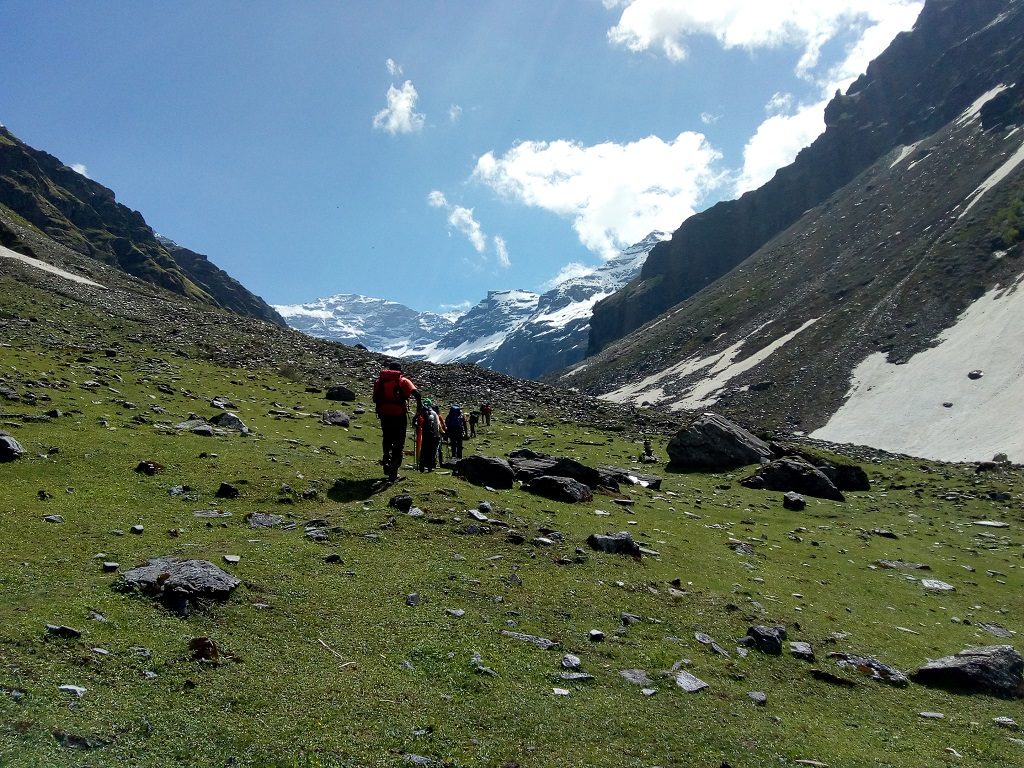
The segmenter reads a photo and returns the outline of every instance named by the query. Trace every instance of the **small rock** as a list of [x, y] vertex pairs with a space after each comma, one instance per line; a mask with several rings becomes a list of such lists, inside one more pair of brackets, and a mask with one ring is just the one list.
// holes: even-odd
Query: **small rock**
[[752, 691], [747, 693], [748, 697], [753, 701], [755, 705], [760, 706], [765, 706], [767, 702], [767, 696], [764, 692], [756, 691]]
[[627, 669], [625, 670], [620, 670], [619, 674], [628, 682], [635, 685], [645, 686], [649, 686], [654, 683], [643, 669]]
[[936, 579], [921, 579], [921, 584], [926, 590], [933, 591], [955, 591], [955, 587], [949, 583]]
[[603, 642], [605, 639], [605, 634], [603, 631], [596, 629], [591, 629], [588, 634], [588, 639], [592, 642]]
[[811, 644], [806, 642], [789, 642], [789, 648], [790, 654], [796, 658], [808, 661], [815, 661], [815, 655]]
[[421, 597], [419, 593], [411, 593], [406, 596], [405, 602], [407, 606], [414, 607], [421, 605]]
[[698, 692], [711, 686], [690, 673], [684, 670], [676, 673], [675, 678], [676, 685], [688, 693]]
[[45, 628], [47, 634], [56, 637], [63, 639], [76, 639], [81, 637], [82, 633], [81, 631], [68, 626], [47, 624]]
[[78, 698], [82, 698], [88, 689], [80, 686], [68, 684], [58, 686], [59, 691], [73, 695]]
[[943, 713], [927, 711], [923, 711], [918, 713], [921, 718], [928, 719], [939, 720], [945, 717]]
[[133, 525], [130, 529], [131, 534], [140, 535], [144, 532], [144, 526], [140, 524], [136, 524], [138, 525]]
[[992, 721], [996, 726], [1012, 730], [1016, 730], [1018, 726], [1015, 720], [1006, 716], [1001, 716], [992, 719]]
[[236, 564], [240, 562], [240, 556], [236, 555], [226, 554], [223, 557], [224, 561], [230, 564]]
[[574, 671], [580, 670], [581, 666], [581, 660], [578, 656], [571, 654], [566, 654], [561, 661], [561, 665], [566, 669]]
[[65, 522], [64, 516], [57, 514], [43, 516], [43, 520], [47, 522], [57, 524], [61, 524]]
[[803, 511], [806, 507], [806, 500], [802, 495], [793, 491], [789, 491], [784, 494], [783, 501], [783, 508], [794, 511]]

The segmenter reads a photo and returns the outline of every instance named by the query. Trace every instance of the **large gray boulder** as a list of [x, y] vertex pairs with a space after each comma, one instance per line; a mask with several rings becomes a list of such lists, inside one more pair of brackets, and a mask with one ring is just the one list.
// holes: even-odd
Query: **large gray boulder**
[[524, 484], [523, 489], [529, 492], [552, 500], [570, 503], [587, 502], [592, 501], [593, 495], [589, 486], [573, 478], [544, 475], [531, 480], [528, 484]]
[[680, 430], [670, 441], [667, 448], [669, 459], [669, 469], [679, 471], [725, 471], [771, 459], [773, 454], [768, 444], [741, 427], [716, 414], [706, 412], [690, 425]]
[[462, 478], [475, 485], [491, 487], [497, 489], [510, 489], [514, 486], [515, 476], [511, 466], [504, 459], [474, 455], [459, 460], [453, 467], [453, 474]]
[[742, 486], [753, 489], [792, 492], [810, 496], [844, 502], [844, 496], [824, 473], [803, 460], [795, 457], [784, 457], [764, 465], [753, 474], [739, 481]]
[[327, 400], [346, 402], [353, 402], [356, 398], [355, 392], [349, 387], [342, 385], [335, 385], [328, 388], [325, 396]]
[[628, 532], [623, 532], [603, 534], [591, 534], [587, 539], [587, 543], [593, 550], [614, 554], [624, 554], [639, 558], [642, 554], [640, 546]]
[[8, 462], [13, 461], [21, 457], [26, 453], [23, 447], [11, 436], [5, 432], [0, 432], [0, 462]]
[[187, 616], [192, 608], [205, 602], [226, 600], [240, 583], [238, 579], [207, 560], [182, 560], [175, 557], [166, 556], [151, 559], [142, 565], [124, 572], [113, 585], [121, 591], [138, 593], [154, 599], [181, 616]]
[[585, 465], [571, 458], [549, 456], [525, 450], [520, 450], [509, 454], [509, 463], [513, 470], [517, 480], [527, 483], [542, 476], [571, 478], [593, 489], [602, 486], [618, 491], [618, 484], [610, 475]]
[[961, 693], [985, 693], [1004, 698], [1024, 698], [1024, 658], [1010, 645], [996, 645], [967, 648], [953, 655], [930, 661], [910, 676], [912, 681], [919, 684]]

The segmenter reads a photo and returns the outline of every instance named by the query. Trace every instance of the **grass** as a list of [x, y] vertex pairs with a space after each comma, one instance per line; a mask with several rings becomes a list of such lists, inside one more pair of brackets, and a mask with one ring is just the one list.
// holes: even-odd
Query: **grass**
[[[780, 496], [739, 487], [743, 471], [722, 475], [666, 474], [662, 490], [624, 489], [634, 505], [622, 507], [606, 496], [574, 506], [539, 499], [519, 490], [487, 491], [441, 473], [414, 473], [392, 490], [344, 501], [330, 490], [339, 479], [358, 489], [379, 475], [379, 430], [371, 414], [356, 416], [350, 430], [321, 426], [317, 415], [331, 405], [292, 369], [238, 370], [132, 341], [135, 325], [106, 315], [84, 316], [73, 303], [33, 306], [27, 294], [11, 291], [4, 318], [46, 315], [45, 323], [6, 321], [7, 343], [0, 347], [0, 383], [50, 400], [2, 403], [0, 423], [30, 454], [0, 467], [0, 688], [25, 691], [20, 701], [0, 694], [0, 766], [334, 766], [403, 765], [409, 753], [452, 766], [760, 766], [813, 758], [835, 766], [1012, 766], [1024, 761], [1024, 748], [990, 721], [1005, 714], [1021, 720], [1020, 703], [911, 686], [903, 691], [861, 679], [852, 691], [815, 681], [806, 662], [759, 654], [737, 657], [734, 640], [752, 623], [786, 623], [791, 639], [810, 640], [820, 655], [816, 666], [838, 671], [823, 655], [832, 648], [870, 654], [905, 671], [969, 645], [1003, 643], [977, 626], [984, 621], [1023, 631], [1020, 471], [977, 475], [972, 468], [898, 459], [869, 466], [874, 488], [838, 503], [811, 500], [805, 512], [785, 511]], [[122, 570], [157, 555], [210, 559], [243, 580], [231, 599], [183, 619], [111, 587], [117, 576], [101, 572], [102, 560], [119, 561]], [[640, 436], [567, 424], [538, 404], [536, 418], [502, 412], [466, 449], [497, 456], [524, 445], [589, 463], [629, 466], [640, 450]], [[192, 412], [211, 417], [213, 396], [229, 396], [253, 435], [204, 438], [169, 428]], [[486, 536], [460, 533], [468, 511], [484, 499], [495, 507], [492, 516], [533, 537], [542, 526], [564, 534], [554, 546], [512, 545], [498, 528]], [[661, 554], [637, 561], [587, 551], [587, 534], [626, 529]], [[931, 595], [901, 572], [871, 567], [882, 557], [926, 563], [957, 591]], [[243, 519], [251, 511], [275, 512], [298, 524], [295, 530], [252, 530]], [[681, 661], [711, 688], [688, 696], [664, 673]], [[591, 682], [566, 683], [557, 677], [566, 651], [580, 655]], [[210, 636], [226, 654], [218, 663], [192, 661], [188, 642]], [[562, 649], [545, 651], [501, 635], [504, 628], [557, 639]], [[409, 518], [386, 506], [391, 494], [408, 491], [427, 517]], [[647, 670], [658, 693], [647, 697], [618, 674], [633, 667]], [[316, 544], [302, 534], [305, 520], [327, 519], [330, 541]], [[729, 649], [730, 658], [716, 657], [693, 639], [701, 630]], [[103, 742], [84, 751], [61, 746], [55, 732]], [[78, 641], [47, 637], [47, 623], [82, 629]], [[155, 477], [133, 471], [142, 459], [165, 465]], [[237, 500], [214, 497], [224, 480], [242, 490]], [[212, 507], [233, 513], [209, 522], [192, 514]], [[1006, 520], [1007, 530], [972, 526], [980, 518]], [[87, 688], [81, 700], [57, 690], [65, 683]], [[730, 538], [750, 543], [754, 556], [733, 552]], [[747, 692], [766, 691], [768, 706], [754, 707]], [[352, 382], [366, 406], [370, 382]], [[497, 674], [477, 674], [474, 653]], [[626, 611], [642, 618], [627, 629], [619, 618]], [[991, 491], [1012, 493], [1005, 503], [984, 498]], [[602, 644], [587, 640], [593, 627], [607, 633]], [[893, 530], [896, 540], [865, 533], [876, 528]], [[923, 720], [920, 711], [944, 712], [942, 721]], [[171, 486], [189, 486], [189, 496], [171, 496]], [[405, 605], [412, 591], [423, 596], [419, 607]], [[829, 646], [824, 640], [835, 631], [849, 636]]]

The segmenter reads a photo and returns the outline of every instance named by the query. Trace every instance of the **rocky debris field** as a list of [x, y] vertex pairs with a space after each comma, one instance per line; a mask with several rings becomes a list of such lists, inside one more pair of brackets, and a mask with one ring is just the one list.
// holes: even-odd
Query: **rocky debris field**
[[[409, 367], [425, 394], [465, 404], [486, 399], [496, 406], [493, 423], [466, 442], [465, 459], [422, 474], [414, 470], [411, 434], [401, 480], [388, 485], [380, 468], [380, 433], [368, 398], [378, 359], [356, 350], [247, 330], [218, 313], [149, 316], [158, 298], [91, 304], [2, 277], [4, 338], [0, 345], [0, 470], [2, 551], [0, 568], [0, 765], [548, 765], [552, 766], [753, 765], [1017, 765], [1024, 757], [1020, 712], [1024, 487], [1021, 468], [1004, 462], [952, 465], [754, 435], [715, 416], [680, 424], [468, 367]], [[690, 467], [695, 450], [725, 455], [730, 439], [756, 448], [756, 460]], [[809, 477], [838, 491], [822, 495], [795, 484]], [[765, 471], [778, 461], [796, 466], [791, 474]]]

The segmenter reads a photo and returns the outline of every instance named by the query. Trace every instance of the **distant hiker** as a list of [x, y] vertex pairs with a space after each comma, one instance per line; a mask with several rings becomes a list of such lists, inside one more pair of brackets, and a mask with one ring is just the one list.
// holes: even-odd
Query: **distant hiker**
[[436, 468], [439, 447], [441, 442], [442, 430], [441, 420], [438, 414], [434, 409], [431, 399], [427, 398], [422, 401], [417, 417], [417, 432], [420, 444], [418, 468], [420, 472], [432, 471]]
[[485, 426], [490, 426], [491, 420], [492, 408], [489, 403], [486, 403], [481, 406], [480, 412], [484, 419]]
[[479, 418], [479, 413], [476, 411], [474, 411], [469, 414], [468, 420], [470, 433], [469, 434], [470, 437], [476, 437], [476, 428]]
[[413, 382], [402, 374], [401, 364], [394, 362], [386, 365], [374, 384], [372, 397], [382, 430], [382, 465], [389, 480], [395, 481], [402, 463], [404, 446], [408, 424], [407, 413], [407, 402], [410, 397], [414, 397], [419, 408], [422, 397]]
[[445, 419], [445, 427], [451, 454], [451, 459], [456, 460], [462, 458], [462, 454], [465, 425], [463, 415], [459, 404], [453, 404], [450, 409]]

